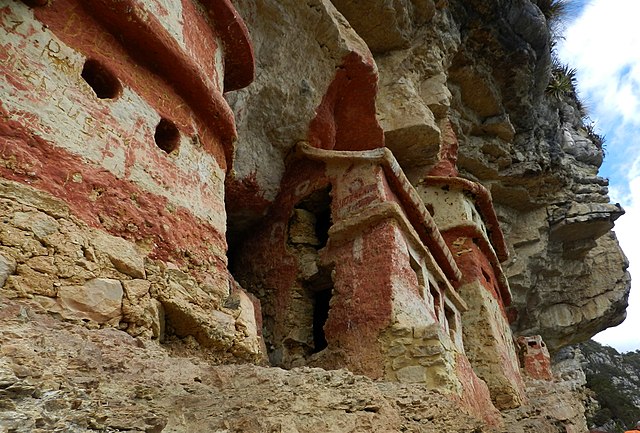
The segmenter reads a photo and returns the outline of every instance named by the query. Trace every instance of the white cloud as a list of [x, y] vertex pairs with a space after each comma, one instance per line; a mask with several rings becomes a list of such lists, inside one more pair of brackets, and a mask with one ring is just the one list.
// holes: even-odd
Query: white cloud
[[560, 56], [573, 67], [577, 68], [580, 88], [591, 99], [605, 103], [609, 111], [605, 115], [612, 115], [626, 122], [640, 123], [640, 32], [636, 21], [640, 15], [640, 2], [636, 0], [594, 0], [587, 5], [578, 19], [568, 26], [559, 49]]
[[640, 281], [640, 215], [640, 27], [637, 23], [640, 12], [640, 0], [590, 0], [576, 20], [568, 25], [558, 50], [561, 59], [572, 67], [577, 68], [578, 88], [579, 94], [588, 102], [589, 116], [596, 121], [597, 127], [606, 137], [606, 159], [601, 171], [610, 178], [610, 193], [613, 202], [621, 202], [627, 213], [617, 221], [615, 229], [618, 239], [630, 262], [629, 270], [635, 283], [630, 296], [626, 322], [597, 335], [596, 340], [615, 347], [621, 351], [640, 349], [640, 285], [636, 282]]

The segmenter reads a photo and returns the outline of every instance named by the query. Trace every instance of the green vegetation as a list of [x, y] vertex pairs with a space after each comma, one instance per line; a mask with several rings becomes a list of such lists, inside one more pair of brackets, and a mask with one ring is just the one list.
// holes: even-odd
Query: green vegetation
[[587, 387], [593, 391], [601, 408], [588, 420], [590, 424], [598, 426], [615, 424], [613, 432], [620, 433], [634, 426], [640, 418], [640, 412], [638, 407], [634, 405], [633, 398], [640, 387], [640, 381], [637, 376], [640, 371], [640, 351], [631, 352], [620, 354], [612, 348], [601, 345], [593, 341], [589, 341], [580, 345], [580, 349], [590, 362], [585, 366], [587, 382]]
[[587, 134], [587, 136], [599, 149], [603, 150], [605, 147], [606, 136], [597, 133], [595, 129], [595, 123], [586, 116], [583, 120], [583, 126]]
[[571, 10], [571, 0], [538, 0], [537, 4], [539, 8], [542, 12], [547, 20], [548, 21], [558, 20], [564, 18]]
[[566, 20], [569, 17], [575, 12], [574, 0], [538, 0], [537, 4], [545, 18], [552, 37], [552, 43], [561, 38]]
[[563, 24], [566, 19], [572, 11], [572, 0], [538, 0], [537, 5], [545, 17], [551, 37], [550, 42], [550, 51], [552, 62], [551, 75], [549, 84], [546, 90], [547, 94], [557, 99], [569, 96], [573, 99], [578, 100], [576, 93], [576, 70], [561, 62], [557, 54], [556, 50], [558, 43], [562, 38]]
[[571, 68], [567, 65], [558, 62], [554, 62], [551, 73], [551, 78], [546, 90], [547, 94], [557, 99], [560, 99], [567, 96], [577, 98], [576, 91], [576, 72], [575, 68]]
[[596, 393], [596, 398], [601, 408], [593, 417], [592, 422], [597, 425], [602, 425], [609, 420], [613, 420], [620, 432], [623, 432], [625, 426], [629, 428], [635, 425], [638, 415], [638, 408], [633, 405], [629, 400], [629, 396], [624, 394], [613, 382], [611, 377], [622, 372], [618, 371], [607, 371], [604, 369], [596, 374], [587, 374], [587, 386]]
[[560, 60], [556, 50], [558, 43], [562, 38], [566, 19], [576, 12], [575, 0], [537, 0], [537, 5], [545, 17], [551, 37], [550, 42], [550, 51], [552, 63], [549, 81], [545, 91], [548, 96], [558, 101], [563, 101], [577, 108], [582, 118], [581, 127], [592, 142], [600, 149], [604, 149], [605, 137], [596, 132], [594, 122], [589, 118], [587, 105], [579, 96], [577, 92], [577, 84], [576, 69], [571, 67]]

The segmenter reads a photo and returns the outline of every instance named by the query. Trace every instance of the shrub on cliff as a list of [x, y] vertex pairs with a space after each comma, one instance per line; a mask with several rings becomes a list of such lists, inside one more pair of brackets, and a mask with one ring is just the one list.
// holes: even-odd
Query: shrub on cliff
[[640, 386], [640, 351], [619, 354], [616, 350], [610, 347], [600, 345], [593, 340], [579, 345], [588, 363], [584, 365], [587, 381], [587, 387], [593, 391], [600, 407], [593, 415], [590, 420], [590, 424], [598, 426], [616, 424], [611, 433], [623, 432], [627, 428], [633, 427], [640, 416], [640, 408], [635, 400], [637, 391]]
[[570, 11], [571, 0], [538, 0], [537, 4], [547, 20], [547, 21], [551, 21], [560, 19], [566, 16]]
[[576, 69], [555, 61], [551, 73], [551, 78], [546, 90], [547, 94], [557, 99], [567, 96], [576, 98], [576, 92], [575, 88], [576, 84]]

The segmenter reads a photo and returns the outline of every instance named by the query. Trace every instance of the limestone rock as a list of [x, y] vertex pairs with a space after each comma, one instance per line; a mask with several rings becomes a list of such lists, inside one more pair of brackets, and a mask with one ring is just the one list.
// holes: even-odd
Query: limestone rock
[[613, 223], [618, 217], [624, 213], [620, 206], [607, 203], [574, 203], [568, 208], [559, 208], [552, 215], [550, 219], [550, 238], [555, 241], [561, 242], [574, 241], [580, 239], [590, 239], [594, 240], [608, 232], [613, 228]]
[[96, 253], [106, 255], [116, 269], [121, 272], [134, 278], [145, 278], [144, 260], [143, 256], [139, 254], [135, 247], [130, 243], [123, 239], [100, 232], [99, 231], [91, 241], [91, 243], [95, 249]]
[[122, 307], [123, 289], [120, 281], [116, 280], [97, 278], [89, 281], [82, 286], [63, 286], [58, 289], [58, 301], [56, 310], [64, 317], [71, 319], [86, 319], [102, 324], [108, 323], [120, 318], [122, 311]]
[[459, 87], [462, 100], [463, 103], [470, 108], [481, 118], [486, 118], [496, 116], [502, 114], [503, 108], [500, 99], [499, 90], [493, 85], [493, 81], [486, 70], [479, 65], [464, 65], [450, 72], [450, 79]]
[[66, 204], [52, 197], [42, 193], [35, 189], [25, 187], [14, 182], [2, 179], [0, 182], [0, 196], [4, 199], [15, 201], [17, 203], [39, 209], [55, 218], [62, 218], [69, 217], [69, 209]]
[[584, 135], [570, 129], [564, 129], [562, 139], [562, 149], [568, 154], [574, 156], [576, 160], [587, 164], [599, 166], [602, 164], [604, 155], [603, 151], [595, 145], [586, 137]]
[[156, 299], [152, 299], [148, 307], [147, 311], [152, 320], [151, 325], [152, 336], [160, 341], [164, 341], [166, 329], [165, 324], [165, 315], [164, 308], [160, 302]]
[[6, 281], [8, 276], [14, 273], [16, 269], [16, 261], [12, 257], [8, 257], [4, 255], [0, 254], [0, 288], [4, 285]]
[[294, 244], [304, 244], [312, 246], [320, 245], [315, 232], [316, 217], [313, 213], [303, 209], [294, 209], [294, 213], [289, 229], [289, 235], [290, 241]]
[[[417, 2], [373, 2], [365, 15], [357, 2], [341, 1], [333, 2], [362, 40], [374, 48], [376, 37], [389, 46], [373, 50], [380, 77], [377, 110], [387, 141], [412, 181], [419, 178], [437, 153], [439, 120], [449, 118], [459, 142], [458, 164], [462, 176], [478, 181], [490, 189], [513, 258], [504, 264], [514, 295], [515, 333], [541, 334], [552, 352], [567, 342], [582, 339], [621, 320], [629, 287], [626, 261], [608, 232], [621, 210], [608, 203], [607, 182], [596, 175], [603, 151], [587, 136], [573, 101], [554, 101], [544, 96], [550, 69], [550, 36], [545, 18], [535, 4], [526, 0], [510, 0], [506, 2], [461, 1], [437, 2], [435, 9]], [[238, 7], [252, 32], [258, 61], [256, 82], [251, 87], [228, 97], [238, 120], [239, 140], [234, 168], [236, 179], [254, 196], [264, 199], [259, 208], [239, 206], [230, 212], [231, 239], [239, 238], [243, 228], [235, 229], [238, 214], [245, 221], [256, 221], [276, 195], [284, 166], [284, 155], [296, 141], [306, 139], [306, 129], [337, 65], [347, 51], [340, 43], [333, 16], [326, 5], [308, 4], [262, 0], [256, 2], [238, 1]], [[313, 66], [286, 53], [303, 52], [314, 59]], [[567, 329], [547, 323], [549, 319], [561, 318]], [[421, 27], [415, 11], [427, 11]], [[289, 37], [286, 28], [298, 28], [295, 38]], [[229, 195], [232, 206], [244, 201]], [[601, 272], [597, 278], [591, 274], [592, 265]], [[366, 27], [377, 21], [382, 25]], [[254, 204], [260, 200], [243, 200]]]
[[[464, 2], [453, 8], [457, 21], [468, 23], [495, 16], [504, 12], [507, 26], [490, 26], [483, 29], [462, 28], [460, 47], [449, 70], [449, 83], [453, 83], [451, 108], [458, 118], [456, 129], [460, 143], [459, 167], [463, 176], [478, 179], [490, 188], [511, 252], [511, 260], [504, 264], [514, 295], [514, 307], [519, 317], [513, 324], [514, 331], [527, 335], [541, 333], [552, 353], [568, 342], [588, 338], [589, 334], [621, 320], [620, 312], [625, 308], [629, 282], [626, 261], [608, 232], [622, 210], [609, 203], [605, 181], [596, 175], [602, 160], [602, 147], [585, 133], [575, 101], [549, 101], [544, 94], [545, 78], [549, 67], [548, 44], [544, 19], [532, 3], [515, 0], [499, 8], [496, 3]], [[565, 330], [548, 322], [556, 319], [568, 326]], [[600, 276], [594, 277], [595, 271], [585, 264], [596, 267]], [[502, 30], [511, 34], [506, 40]]]
[[41, 240], [52, 234], [57, 232], [59, 228], [59, 225], [55, 219], [48, 215], [38, 212], [19, 212], [14, 214], [13, 221], [16, 227], [33, 232], [36, 239]]
[[147, 306], [146, 315], [150, 312], [153, 319], [150, 327], [155, 337], [160, 338], [165, 333], [164, 329], [181, 338], [191, 338], [204, 348], [212, 350], [218, 359], [228, 360], [234, 358], [257, 362], [261, 361], [264, 353], [261, 340], [258, 336], [258, 328], [252, 302], [240, 291], [232, 291], [223, 306], [218, 305], [217, 300], [211, 293], [207, 292], [191, 277], [178, 269], [166, 269], [164, 282], [154, 287], [155, 297], [162, 305], [153, 302]]
[[[503, 265], [514, 296], [509, 314], [515, 334], [542, 335], [552, 353], [623, 320], [630, 286], [626, 260], [610, 230], [622, 209], [609, 203], [606, 181], [596, 174], [604, 156], [601, 144], [585, 130], [576, 101], [545, 96], [551, 62], [549, 26], [535, 1], [525, 0], [242, 0], [209, 2], [214, 8], [234, 3], [248, 28], [253, 43], [236, 63], [232, 43], [212, 38], [216, 50], [183, 49], [194, 40], [204, 43], [209, 21], [188, 20], [191, 2], [133, 2], [126, 14], [104, 17], [105, 27], [126, 16], [124, 30], [158, 23], [171, 42], [149, 50], [131, 50], [118, 66], [118, 92], [106, 101], [85, 84], [85, 59], [109, 61], [132, 43], [124, 33], [78, 50], [77, 33], [42, 25], [37, 18], [57, 11], [30, 9], [24, 3], [44, 6], [41, 1], [13, 2], [2, 24], [7, 40], [7, 80], [0, 81], [0, 170], [14, 180], [0, 179], [0, 289], [0, 368], [0, 428], [12, 431], [289, 431], [293, 432], [392, 431], [436, 432], [466, 430], [480, 432], [585, 432], [580, 381], [526, 382], [528, 402], [503, 413], [504, 426], [492, 426], [459, 412], [459, 404], [412, 382], [442, 380], [444, 375], [430, 363], [437, 349], [429, 345], [410, 347], [390, 337], [391, 368], [404, 384], [377, 382], [343, 371], [262, 369], [254, 366], [218, 366], [220, 362], [264, 362], [260, 305], [232, 281], [227, 268], [244, 236], [260, 220], [282, 190], [283, 174], [299, 141], [331, 149], [338, 137], [363, 147], [387, 144], [413, 183], [430, 170], [450, 132], [458, 138], [460, 175], [490, 188], [511, 256]], [[310, 216], [297, 212], [288, 232], [300, 246], [303, 279], [321, 275]], [[244, 62], [255, 83], [222, 99], [223, 84], [233, 89], [233, 69]], [[313, 339], [313, 323], [293, 330], [282, 344], [292, 351]], [[312, 323], [315, 305], [295, 299], [291, 310]], [[171, 147], [158, 142], [158, 125], [173, 124]], [[215, 30], [242, 36], [241, 21], [219, 26]], [[504, 407], [515, 406], [506, 389], [495, 400]], [[181, 111], [190, 105], [213, 106], [214, 112]], [[257, 284], [252, 289], [264, 299], [273, 288]], [[199, 87], [194, 71], [203, 66], [206, 84]], [[272, 298], [265, 303], [271, 314], [282, 305]], [[258, 281], [273, 270], [267, 266], [251, 277]], [[193, 64], [199, 50], [207, 52], [203, 65]], [[493, 343], [477, 338], [476, 353]], [[324, 116], [330, 119], [314, 130], [313, 121]], [[143, 53], [162, 54], [155, 65]], [[128, 2], [106, 2], [99, 5], [127, 6]], [[221, 118], [228, 120], [226, 129], [216, 129]], [[400, 314], [411, 317], [409, 301]], [[147, 102], [145, 93], [162, 96]], [[185, 23], [200, 37], [192, 39]]]
[[406, 47], [410, 44], [414, 31], [432, 18], [435, 12], [435, 6], [433, 0], [403, 0], [399, 1], [377, 0], [365, 3], [352, 0], [331, 0], [337, 9], [342, 13], [374, 53], [384, 52]]
[[[236, 147], [234, 171], [227, 180], [228, 210], [233, 217], [229, 219], [232, 232], [238, 226], [244, 227], [261, 216], [277, 193], [284, 170], [284, 156], [297, 142], [307, 140], [309, 126], [337, 70], [343, 69], [343, 63], [350, 53], [356, 52], [370, 55], [366, 44], [328, 0], [315, 0], [308, 2], [293, 0], [241, 0], [234, 3], [250, 28], [256, 57], [259, 61], [259, 71], [253, 84], [247, 88], [228, 95], [228, 101], [235, 114], [239, 140]], [[297, 29], [292, 38], [291, 28]]]
[[154, 308], [157, 301], [150, 296], [151, 283], [148, 280], [136, 279], [123, 281], [124, 294], [123, 298], [122, 309], [123, 321], [127, 323], [127, 333], [133, 336], [153, 336], [157, 338], [161, 335], [160, 330], [160, 320], [165, 320], [160, 317], [160, 311]]
[[29, 297], [31, 294], [35, 294], [47, 296], [56, 296], [56, 288], [54, 284], [55, 276], [36, 271], [28, 266], [23, 264], [19, 264], [16, 269], [16, 275], [9, 276], [5, 287], [12, 288], [22, 297]]
[[514, 140], [516, 132], [507, 114], [495, 116], [486, 118], [478, 127], [474, 127], [473, 132], [474, 135], [482, 135], [495, 136], [506, 142], [511, 142]]
[[[597, 177], [597, 168], [601, 162], [601, 152], [596, 143], [588, 140], [575, 119], [576, 113], [563, 104], [546, 109], [543, 93], [545, 83], [542, 78], [549, 63], [543, 17], [528, 2], [512, 1], [501, 10], [495, 3], [471, 2], [450, 3], [454, 19], [461, 27], [446, 25], [437, 11], [432, 21], [448, 27], [447, 37], [436, 31], [425, 31], [415, 36], [425, 48], [419, 49], [398, 50], [377, 58], [381, 77], [381, 93], [385, 93], [385, 84], [402, 85], [420, 83], [420, 97], [431, 111], [422, 121], [428, 122], [432, 113], [437, 118], [447, 113], [455, 119], [454, 128], [459, 140], [459, 165], [462, 176], [477, 180], [490, 187], [513, 258], [505, 266], [515, 293], [514, 310], [519, 310], [520, 318], [514, 323], [514, 330], [526, 334], [546, 329], [542, 334], [552, 350], [557, 350], [559, 342], [579, 326], [576, 322], [558, 340], [548, 324], [533, 317], [531, 304], [548, 304], [543, 299], [557, 299], [557, 284], [563, 281], [566, 302], [585, 296], [573, 284], [576, 278], [588, 285], [583, 291], [601, 294], [590, 305], [581, 325], [590, 332], [607, 323], [618, 323], [628, 290], [628, 278], [625, 273], [626, 265], [615, 243], [597, 239], [608, 232], [621, 210], [608, 202], [606, 182]], [[593, 279], [581, 260], [595, 258], [596, 251], [608, 253], [599, 259], [601, 276]], [[505, 14], [507, 27], [487, 25], [477, 32], [470, 23], [492, 16], [487, 22], [495, 22], [495, 16]], [[554, 138], [542, 140], [530, 133], [529, 127]], [[420, 170], [400, 160], [406, 172], [419, 174]], [[608, 318], [589, 319], [598, 310]], [[518, 236], [524, 230], [531, 230], [526, 240]], [[385, 112], [380, 111], [381, 123], [386, 126]], [[579, 332], [574, 338], [587, 338], [587, 333]], [[439, 90], [439, 83], [446, 83], [447, 91]], [[503, 31], [513, 34], [506, 43]], [[427, 148], [423, 144], [417, 147], [424, 152]], [[409, 146], [419, 141], [406, 140]], [[561, 124], [560, 113], [567, 120]]]
[[420, 94], [425, 103], [437, 118], [443, 118], [448, 112], [452, 95], [447, 86], [447, 77], [443, 72], [423, 80], [420, 86]]
[[137, 301], [149, 294], [151, 284], [148, 280], [137, 279], [135, 280], [128, 280], [123, 282], [124, 292], [127, 298], [133, 301]]
[[256, 298], [252, 297], [239, 287], [235, 292], [239, 299], [238, 308], [238, 314], [236, 318], [236, 327], [238, 331], [242, 332], [247, 340], [246, 345], [254, 347], [251, 350], [255, 353], [266, 353], [266, 349], [263, 341], [261, 337], [262, 331], [259, 327], [260, 323], [257, 318], [261, 315], [261, 311], [257, 307], [259, 303]]
[[[533, 427], [541, 431], [558, 432], [575, 423], [575, 419], [557, 419], [558, 405], [562, 405], [562, 418], [570, 414], [573, 391], [563, 383], [545, 382], [544, 388], [530, 382], [532, 401], [516, 411], [506, 412], [502, 427], [484, 425], [481, 421], [460, 411], [456, 403], [422, 385], [379, 382], [341, 370], [331, 371], [308, 367], [289, 371], [250, 365], [214, 365], [208, 360], [194, 356], [175, 355], [166, 345], [134, 338], [122, 331], [111, 328], [90, 330], [73, 323], [63, 323], [24, 304], [0, 298], [0, 403], [2, 407], [1, 426], [17, 433], [60, 430], [66, 431], [107, 430], [186, 433], [196, 431], [223, 431], [259, 433], [277, 428], [283, 431], [316, 433], [379, 432], [403, 431], [432, 433], [458, 431], [461, 426], [485, 433], [522, 433]], [[554, 422], [558, 427], [554, 430], [543, 430]]]
[[[533, 281], [529, 279], [527, 268], [522, 268], [523, 273], [510, 275], [510, 280], [515, 303], [524, 306], [515, 323], [524, 335], [540, 334], [552, 351], [567, 344], [583, 341], [607, 326], [617, 324], [624, 320], [630, 281], [626, 260], [619, 247], [612, 233], [599, 237], [594, 248], [590, 249], [585, 257], [575, 260], [559, 260], [545, 254], [553, 254], [544, 249], [535, 253], [535, 242], [527, 245], [527, 256], [534, 266], [539, 266], [538, 280]], [[513, 272], [515, 267], [510, 267], [507, 272]], [[563, 254], [561, 249], [555, 254]], [[546, 289], [555, 286], [553, 290]]]
[[435, 160], [439, 149], [440, 137], [440, 130], [433, 114], [419, 94], [413, 83], [408, 80], [403, 79], [388, 84], [383, 80], [377, 101], [378, 115], [382, 126], [385, 132], [385, 145], [391, 149], [401, 165], [409, 174], [412, 167], [428, 165]]

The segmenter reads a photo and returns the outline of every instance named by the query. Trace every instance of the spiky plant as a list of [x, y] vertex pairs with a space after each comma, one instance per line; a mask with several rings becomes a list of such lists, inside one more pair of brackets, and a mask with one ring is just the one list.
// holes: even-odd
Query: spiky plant
[[577, 12], [575, 0], [537, 0], [537, 4], [544, 16], [551, 35], [552, 51], [557, 40], [561, 39], [565, 29], [565, 26], [569, 18]]
[[562, 97], [571, 95], [576, 96], [575, 85], [576, 87], [576, 68], [570, 68], [567, 64], [555, 63], [552, 67], [550, 82], [549, 83], [546, 90], [547, 94], [557, 99], [561, 99]]
[[604, 150], [605, 145], [606, 137], [597, 133], [595, 129], [595, 125], [594, 121], [584, 122], [583, 126], [587, 134], [587, 137], [600, 149]]
[[577, 108], [580, 115], [583, 123], [587, 123], [590, 121], [589, 116], [590, 111], [591, 113], [591, 105], [589, 100], [586, 100], [581, 97], [577, 97], [575, 103], [576, 101], [576, 108]]
[[551, 22], [560, 20], [567, 16], [567, 15], [571, 10], [571, 0], [538, 0], [537, 5], [544, 15], [548, 22]]

